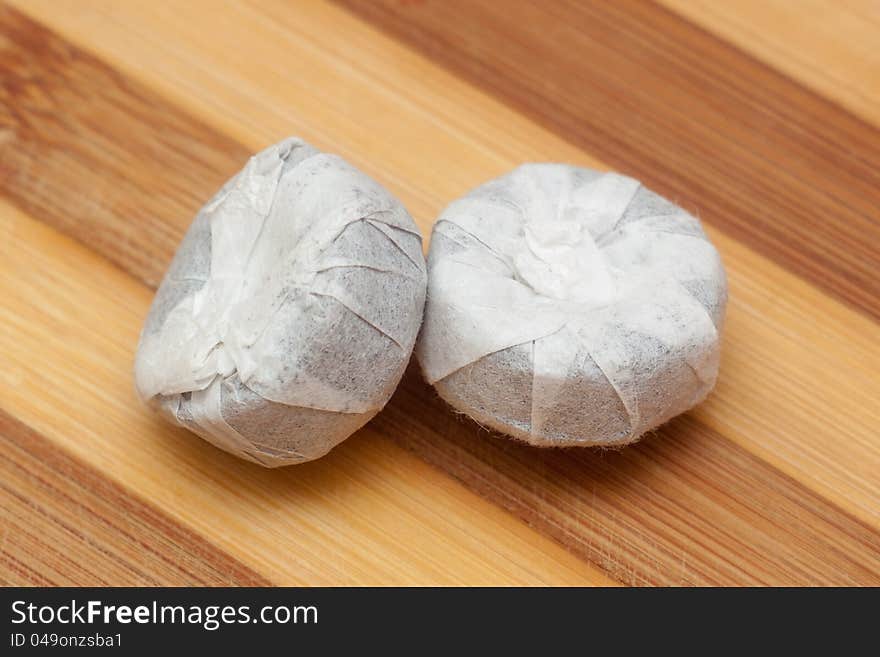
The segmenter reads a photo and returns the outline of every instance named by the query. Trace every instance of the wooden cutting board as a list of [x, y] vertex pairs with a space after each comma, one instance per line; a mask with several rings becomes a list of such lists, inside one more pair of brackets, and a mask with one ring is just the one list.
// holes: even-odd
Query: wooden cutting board
[[[871, 0], [584, 2], [570, 0], [317, 2], [266, 0], [164, 2], [14, 0], [0, 7], [0, 582], [13, 584], [880, 584], [880, 51], [880, 9]], [[532, 449], [491, 434], [449, 412], [412, 367], [383, 414], [319, 462], [270, 472], [240, 461], [161, 421], [137, 403], [132, 384], [133, 351], [154, 290], [194, 212], [255, 151], [292, 133], [345, 157], [386, 185], [405, 202], [427, 237], [437, 213], [453, 198], [524, 161], [560, 161], [627, 172], [701, 216], [723, 256], [731, 288], [720, 381], [711, 399], [634, 446], [617, 452]]]

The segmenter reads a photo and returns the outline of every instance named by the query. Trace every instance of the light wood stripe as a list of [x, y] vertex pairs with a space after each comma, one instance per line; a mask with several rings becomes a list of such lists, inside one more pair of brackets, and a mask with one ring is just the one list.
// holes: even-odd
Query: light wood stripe
[[[688, 421], [680, 421], [662, 432], [669, 437], [623, 454], [637, 476], [607, 477], [607, 485], [593, 488], [604, 461], [579, 462], [590, 455], [538, 453], [519, 463], [506, 452], [518, 448], [492, 440], [432, 405], [430, 394], [410, 377], [400, 395], [414, 395], [413, 403], [395, 399], [373, 428], [440, 466], [627, 582], [872, 582], [878, 520], [876, 417], [868, 403], [876, 388], [875, 325], [737, 243], [713, 231], [729, 265], [733, 292], [724, 369], [718, 393]], [[302, 69], [281, 72], [227, 59], [222, 47], [199, 42], [196, 31], [178, 33], [173, 51], [158, 50], [150, 34], [186, 28], [187, 21], [161, 12], [123, 17], [115, 7], [110, 14], [52, 16], [86, 44], [99, 44], [105, 55], [223, 130], [228, 118], [247, 106], [251, 119], [233, 127], [252, 149], [292, 124], [337, 135], [324, 146], [343, 152], [393, 187], [427, 228], [444, 200], [438, 191], [473, 185], [522, 159], [562, 159], [602, 166], [592, 159], [333, 8], [305, 4], [295, 25], [267, 20], [248, 8], [206, 27], [234, 39], [252, 39], [268, 61], [290, 58]], [[709, 464], [734, 464], [724, 486], [713, 493], [701, 474]], [[731, 558], [729, 546], [753, 543], [764, 546], [759, 557]], [[74, 189], [90, 185], [60, 181], [74, 215], [80, 211]], [[371, 110], [353, 120], [344, 94], [349, 94]], [[430, 146], [430, 156], [394, 145], [419, 139]], [[700, 495], [696, 511], [671, 513], [659, 510], [678, 509], [693, 495]], [[124, 131], [151, 129], [126, 116], [118, 116]], [[333, 33], [314, 43], [314, 26], [333, 24]], [[787, 509], [771, 523], [761, 510], [770, 508]], [[821, 381], [821, 395], [814, 387], [790, 385], [788, 381]], [[95, 39], [108, 20], [115, 26], [109, 38]], [[177, 217], [173, 228], [180, 234], [189, 217]], [[405, 105], [390, 90], [408, 89]], [[324, 89], [321, 98], [309, 98], [310, 89]], [[139, 69], [147, 53], [154, 68]], [[412, 417], [423, 423], [420, 433], [412, 430]], [[320, 143], [323, 133], [303, 135]], [[194, 43], [183, 55], [180, 43]], [[729, 508], [731, 495], [743, 499]]]
[[[523, 161], [554, 159], [603, 168], [603, 164], [334, 7], [321, 3], [303, 3], [292, 20], [268, 1], [260, 4], [265, 11], [275, 8], [274, 21], [249, 8], [232, 7], [223, 17], [191, 5], [190, 11], [94, 3], [89, 10], [62, 12], [57, 5], [29, 2], [26, 8], [80, 43], [94, 49], [209, 122], [242, 138], [253, 150], [290, 130], [345, 156], [389, 186], [406, 204], [425, 233], [445, 203], [473, 186]], [[880, 490], [873, 474], [880, 465], [872, 400], [877, 386], [877, 327], [738, 243], [709, 228], [725, 259], [733, 290], [720, 388], [730, 392], [709, 399], [721, 413], [704, 413], [713, 428], [875, 524], [880, 514]], [[215, 38], [200, 39], [201, 30], [192, 28], [198, 15], [206, 31], [257, 47], [253, 60], [236, 58]], [[288, 71], [268, 70], [260, 62], [289, 60]], [[803, 416], [804, 396], [816, 416], [831, 420], [814, 427], [812, 415]], [[356, 98], [370, 111], [351, 116], [349, 98]], [[171, 33], [173, 45], [163, 49], [154, 34]], [[421, 150], [397, 145], [430, 144], [429, 157]], [[791, 382], [827, 382], [820, 394], [810, 385]], [[403, 104], [390, 90], [409, 90]], [[314, 32], [322, 25], [334, 25], [318, 39]], [[190, 217], [176, 217], [180, 235]], [[752, 403], [761, 404], [755, 413], [748, 412]]]
[[230, 556], [277, 584], [386, 584], [431, 583], [612, 584], [611, 580], [510, 516], [368, 429], [319, 462], [272, 472], [226, 455], [186, 431], [170, 427], [136, 401], [131, 380], [131, 356], [152, 292], [91, 252], [6, 204], [0, 204], [0, 231], [10, 237], [0, 254], [0, 319], [0, 407], [115, 483], [133, 491], [181, 524], [199, 533]]
[[665, 6], [790, 76], [819, 94], [834, 100], [874, 125], [880, 125], [880, 56], [880, 4], [874, 0], [730, 0], [723, 2], [708, 0], [658, 0]]
[[268, 581], [158, 510], [134, 496], [129, 490], [110, 481], [101, 473], [67, 454], [54, 443], [0, 410], [0, 444], [3, 456], [0, 462], [0, 577], [5, 585], [131, 586], [182, 585], [266, 585]]

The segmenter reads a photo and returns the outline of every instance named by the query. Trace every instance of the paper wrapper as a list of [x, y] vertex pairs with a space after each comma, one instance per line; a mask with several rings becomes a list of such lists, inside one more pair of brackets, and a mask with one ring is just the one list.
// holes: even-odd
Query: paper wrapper
[[159, 407], [165, 415], [225, 450], [268, 467], [310, 461], [323, 455], [373, 417], [387, 402], [407, 365], [422, 318], [426, 280], [420, 233], [402, 205], [377, 183], [335, 155], [323, 153], [297, 139], [288, 139], [257, 154], [198, 214], [183, 241], [157, 293], [140, 338], [135, 367], [137, 389], [144, 400]]
[[637, 440], [643, 433], [701, 402], [714, 386], [719, 364], [719, 339], [727, 297], [726, 279], [719, 256], [694, 217], [625, 176], [554, 164], [529, 164], [484, 185], [449, 206], [435, 224], [428, 261], [429, 283], [425, 319], [416, 352], [425, 376], [447, 402], [484, 425], [538, 446], [619, 445]]

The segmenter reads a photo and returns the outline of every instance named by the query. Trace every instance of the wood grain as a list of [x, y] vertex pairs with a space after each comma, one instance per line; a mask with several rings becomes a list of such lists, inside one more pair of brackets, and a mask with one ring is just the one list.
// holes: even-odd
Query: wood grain
[[413, 2], [341, 0], [345, 6], [500, 97], [603, 160], [699, 212], [708, 221], [876, 318], [880, 317], [880, 252], [874, 247], [880, 240], [880, 130], [650, 1], [576, 2], [569, 0], [511, 0], [502, 12], [493, 0], [466, 0]]
[[[101, 258], [33, 220], [62, 230], [150, 286], [160, 275], [194, 208], [211, 193], [213, 181], [241, 166], [244, 154], [293, 131], [349, 158], [399, 194], [426, 232], [441, 206], [465, 190], [523, 160], [556, 159], [604, 168], [602, 153], [555, 126], [552, 133], [505, 104], [340, 10], [322, 3], [231, 3], [219, 12], [195, 2], [182, 5], [94, 2], [69, 4], [33, 0], [18, 6], [61, 36], [16, 13], [10, 57], [22, 60], [3, 76], [31, 89], [8, 94], [10, 131], [0, 153], [0, 167], [12, 148], [34, 154], [14, 171], [26, 193], [5, 186], [0, 192], [25, 212], [0, 204], [4, 235], [10, 235], [0, 272], [0, 355], [8, 365], [0, 375], [0, 406], [67, 454], [262, 577], [276, 583], [561, 583], [618, 581], [639, 584], [876, 584], [880, 578], [880, 462], [877, 324], [802, 279], [811, 275], [785, 261], [788, 271], [753, 250], [756, 243], [710, 229], [728, 267], [732, 292], [719, 388], [707, 403], [634, 448], [615, 453], [533, 450], [488, 434], [449, 413], [413, 371], [378, 419], [323, 461], [271, 474], [234, 460], [149, 416], [132, 397], [129, 372], [133, 345], [150, 291]], [[46, 166], [41, 159], [57, 157], [55, 122], [75, 137], [64, 149], [89, 152], [84, 142], [135, 134], [140, 149], [185, 144], [186, 154], [149, 178], [95, 158], [89, 166]], [[758, 88], [794, 95], [775, 100], [777, 110], [794, 113], [796, 94], [755, 62]], [[30, 576], [60, 579], [54, 557], [36, 555]], [[101, 198], [129, 177], [139, 181], [105, 212]], [[690, 163], [680, 179], [688, 184], [705, 156], [681, 150]], [[782, 160], [787, 176], [776, 179], [789, 194], [797, 166]], [[733, 179], [714, 182], [716, 195], [739, 193]], [[715, 44], [713, 66], [728, 63], [728, 46]], [[862, 130], [831, 112], [832, 130]], [[717, 138], [730, 138], [742, 116], [734, 115]], [[51, 203], [30, 200], [42, 189], [52, 189]], [[136, 222], [119, 207], [144, 208]], [[643, 167], [651, 154], [629, 147]], [[55, 504], [56, 527], [69, 511]], [[113, 248], [120, 234], [134, 247]], [[860, 190], [844, 189], [848, 203]], [[143, 241], [151, 255], [136, 253]], [[145, 166], [130, 156], [128, 167]]]
[[3, 456], [0, 462], [0, 581], [4, 585], [79, 586], [152, 586], [161, 585], [194, 586], [267, 585], [268, 581], [154, 507], [137, 498], [131, 491], [108, 480], [102, 473], [59, 449], [56, 444], [0, 410], [0, 446]]
[[[523, 161], [551, 158], [604, 169], [600, 162], [342, 12], [322, 3], [304, 3], [292, 17], [282, 3], [261, 2], [257, 8], [232, 4], [225, 15], [201, 11], [197, 3], [172, 9], [96, 3], [92, 11], [60, 12], [58, 4], [29, 1], [27, 9], [102, 54], [215, 125], [238, 132], [254, 150], [292, 126], [306, 126], [305, 138], [346, 156], [399, 194], [425, 233], [447, 200]], [[877, 525], [880, 491], [875, 474], [880, 467], [874, 406], [878, 380], [877, 325], [847, 310], [796, 277], [709, 226], [710, 233], [725, 258], [732, 294], [720, 388], [701, 414], [710, 426], [801, 482]], [[206, 31], [243, 43], [252, 40], [257, 51], [253, 59], [231, 58], [223, 43], [211, 38], [200, 40], [199, 20]], [[353, 117], [349, 96], [371, 110]], [[417, 148], [398, 148], [398, 144], [429, 143], [430, 158]], [[811, 385], [791, 385], [791, 381], [825, 381], [820, 395]], [[409, 103], [399, 103], [399, 89], [408, 89]], [[283, 61], [283, 69], [267, 68], [263, 62]], [[333, 25], [316, 39], [315, 32], [322, 25]], [[327, 143], [324, 131], [330, 131], [338, 137]], [[174, 36], [157, 43], [155, 33]], [[181, 234], [189, 219], [178, 218]], [[204, 70], [225, 72], [206, 77]], [[227, 126], [229, 116], [242, 120]]]
[[[204, 199], [234, 173], [228, 163], [245, 161], [249, 153], [234, 141], [208, 129], [188, 115], [166, 105], [107, 67], [95, 66], [94, 61], [8, 8], [0, 7], [4, 39], [0, 47], [0, 149], [0, 192], [30, 213], [74, 236], [87, 235], [112, 261], [125, 263], [125, 267], [154, 286], [159, 283], [167, 254], [175, 248], [180, 236], [173, 228], [175, 218], [189, 216], [195, 212], [193, 189]], [[71, 180], [89, 178], [90, 187], [81, 197], [81, 207], [73, 214], [66, 195], [53, 184], [58, 180]], [[155, 128], [146, 134], [115, 118], [124, 114], [148, 123]]]
[[621, 451], [581, 450], [536, 450], [481, 430], [474, 423], [452, 416], [447, 408], [413, 370], [376, 424], [419, 455], [451, 472], [485, 496], [498, 502], [626, 584], [726, 585], [763, 585], [783, 582], [813, 585], [880, 584], [880, 533], [780, 473], [745, 450], [737, 447], [690, 415], [674, 419], [648, 440]]
[[732, 0], [724, 2], [709, 0], [659, 0], [663, 5], [798, 81], [815, 92], [833, 100], [874, 125], [880, 125], [880, 50], [876, 46], [878, 25], [880, 21], [880, 4], [873, 0]]
[[[143, 286], [10, 209], [4, 213], [15, 241], [13, 263], [36, 262], [39, 270], [20, 282], [6, 269], [7, 313], [24, 313], [29, 322], [12, 322], [0, 339], [0, 354], [14, 365], [0, 382], [0, 405], [111, 478], [122, 463], [127, 486], [272, 581], [427, 582], [604, 581], [596, 568], [625, 583], [805, 583], [876, 584], [880, 570], [880, 445], [875, 400], [879, 390], [878, 324], [754, 251], [751, 244], [710, 228], [728, 267], [732, 293], [719, 388], [707, 403], [639, 446], [619, 453], [539, 451], [494, 438], [450, 414], [412, 371], [383, 415], [325, 460], [280, 474], [256, 472], [146, 415], [132, 400], [128, 381], [132, 346], [149, 294]], [[79, 3], [75, 7], [34, 0], [20, 7], [57, 31], [79, 66], [76, 86], [61, 73], [43, 94], [118, 78], [161, 112], [181, 116], [179, 126], [207, 125], [206, 148], [232, 138], [249, 151], [292, 131], [348, 157], [399, 194], [424, 230], [450, 198], [523, 160], [556, 159], [604, 168], [606, 164], [341, 10], [325, 4], [234, 3], [217, 13], [198, 5]], [[144, 268], [111, 252], [87, 230], [40, 216], [148, 283], [161, 272], [190, 217], [157, 212], [168, 234]], [[73, 218], [87, 213], [97, 187], [114, 184], [118, 172], [81, 168], [68, 177], [66, 170], [40, 170]], [[157, 138], [149, 113], [128, 111], [106, 114], [114, 134], [137, 132], [146, 143]], [[425, 459], [573, 552], [569, 562], [543, 538], [424, 464]], [[241, 165], [221, 148], [206, 158], [215, 165], [185, 164], [193, 182]], [[177, 481], [195, 510], [155, 485], [156, 476]], [[211, 192], [194, 183], [181, 205], [194, 207]], [[283, 498], [271, 507], [294, 514], [287, 522], [264, 508], [276, 488]], [[73, 127], [84, 140], [97, 129], [79, 118]], [[92, 312], [80, 317], [67, 299], [84, 299]], [[147, 226], [132, 223], [132, 240], [150, 239]], [[229, 42], [247, 44], [247, 58], [227, 51]], [[103, 230], [114, 231], [125, 218], [111, 213]], [[296, 564], [279, 563], [279, 550], [299, 555]], [[39, 72], [41, 52], [21, 50]], [[161, 195], [168, 183], [156, 178], [149, 193]], [[126, 431], [130, 454], [112, 438]], [[247, 553], [229, 534], [254, 542]], [[102, 394], [84, 373], [97, 372]], [[221, 509], [203, 513], [213, 495]], [[339, 497], [339, 481], [356, 482]], [[120, 83], [103, 96], [127, 93]], [[169, 144], [187, 137], [165, 132]], [[400, 551], [387, 537], [411, 547]], [[89, 115], [87, 93], [80, 116]], [[42, 390], [48, 401], [32, 400]]]
[[[183, 429], [171, 427], [141, 405], [132, 389], [132, 353], [153, 292], [107, 260], [0, 201], [0, 232], [10, 238], [0, 245], [0, 362], [0, 408], [52, 441], [54, 445], [169, 516], [273, 584], [292, 585], [434, 583], [613, 584], [606, 576], [418, 459], [366, 429], [328, 457], [301, 467], [270, 471], [226, 455]], [[75, 545], [62, 543], [64, 550], [73, 552]]]
[[[105, 268], [97, 274], [93, 265], [81, 260], [78, 265], [112, 296], [102, 304], [93, 299], [94, 288], [80, 288], [71, 295], [116, 321], [102, 325], [100, 321], [76, 336], [67, 324], [54, 324], [56, 330], [76, 341], [63, 347], [82, 350], [100, 334], [111, 341], [90, 351], [98, 364], [56, 353], [59, 362], [80, 362], [82, 375], [101, 367], [105, 376], [89, 421], [83, 420], [82, 398], [96, 392], [89, 378], [52, 380], [51, 350], [31, 339], [32, 363], [21, 351], [23, 325], [10, 319], [5, 336], [11, 362], [21, 364], [8, 370], [0, 406], [17, 409], [18, 417], [64, 416], [64, 401], [72, 401], [64, 435], [80, 456], [119, 479], [130, 465], [123, 482], [156, 503], [199, 529], [208, 518], [215, 523], [209, 534], [275, 583], [519, 583], [542, 584], [568, 582], [611, 584], [609, 579], [447, 479], [391, 445], [366, 444], [348, 467], [333, 466], [331, 459], [313, 471], [311, 482], [282, 488], [278, 498], [262, 513], [311, 500], [303, 511], [247, 524], [248, 508], [278, 485], [279, 478], [250, 468], [231, 476], [231, 480], [254, 478], [253, 489], [227, 491], [226, 514], [213, 512], [206, 492], [213, 489], [198, 479], [204, 465], [183, 476], [205, 506], [182, 510], [183, 498], [159, 485], [165, 478], [178, 476], [179, 467], [166, 460], [158, 473], [144, 472], [138, 451], [113, 444], [116, 463], [107, 462], [102, 439], [119, 435], [152, 436], [169, 458], [167, 433], [176, 433], [185, 442], [193, 436], [160, 423], [134, 399], [131, 378], [133, 347], [150, 296]], [[30, 205], [17, 189], [8, 189], [9, 199], [29, 210], [43, 211], [46, 223], [71, 234], [148, 283], [159, 279], [193, 211], [214, 189], [210, 188], [214, 162], [226, 162], [230, 174], [244, 163], [229, 149], [230, 140], [216, 134], [197, 133], [207, 157], [185, 157], [186, 164], [166, 157], [161, 175], [153, 175], [149, 192], [126, 188], [126, 203], [142, 206], [150, 221], [133, 221], [113, 208], [93, 217], [91, 208], [102, 203], [103, 189], [124, 187], [128, 173], [116, 167], [45, 167], [39, 156], [55, 150], [51, 129], [30, 129], [70, 103], [73, 90], [79, 95], [76, 115], [66, 116], [67, 129], [85, 144], [100, 140], [102, 131], [114, 135], [137, 134], [139, 143], [173, 143], [198, 124], [88, 55], [59, 40], [43, 28], [14, 11], [5, 12], [3, 28], [16, 46], [15, 57], [26, 62], [9, 70], [25, 70], [40, 83], [42, 102], [6, 103], [14, 130], [2, 153], [17, 151], [16, 170], [26, 190], [51, 190], [53, 206]], [[56, 390], [58, 404], [39, 412], [16, 404], [27, 387], [20, 384], [30, 371], [39, 385], [29, 391], [37, 397]], [[26, 284], [16, 280], [19, 271], [35, 273], [33, 293], [42, 292], [39, 276], [62, 276], [49, 264], [33, 272], [37, 258], [27, 266], [7, 261], [7, 286], [18, 289]], [[317, 526], [336, 529], [333, 539], [346, 546], [327, 552], [325, 536], [298, 537], [297, 521], [312, 525], [324, 513]], [[182, 170], [191, 189], [185, 196], [190, 209], [179, 215], [164, 199], [175, 194]], [[156, 249], [146, 261], [140, 254], [115, 248], [117, 239], [136, 244], [149, 242]], [[353, 522], [350, 510], [386, 499], [391, 491], [399, 498]], [[27, 220], [22, 215], [7, 216], [3, 234], [19, 238]], [[97, 440], [91, 451], [82, 454], [84, 422]], [[39, 424], [34, 425], [58, 442], [58, 426]], [[11, 306], [13, 295], [6, 295], [6, 312], [20, 314], [25, 309]], [[424, 508], [424, 495], [441, 503], [439, 508]], [[52, 207], [64, 207], [68, 220], [60, 222]], [[156, 115], [179, 117], [175, 122], [151, 120]], [[108, 98], [125, 111], [106, 111]], [[42, 255], [46, 249], [43, 241], [29, 248]], [[60, 386], [77, 386], [72, 400]], [[334, 480], [349, 481], [342, 496]], [[440, 554], [456, 563], [454, 568], [444, 567]], [[44, 328], [52, 314], [33, 320]], [[50, 302], [27, 299], [39, 309]], [[233, 536], [228, 527], [244, 522]], [[100, 124], [86, 117], [101, 114]], [[75, 253], [68, 247], [58, 247], [58, 252]], [[163, 222], [163, 230], [155, 231], [155, 221]], [[115, 416], [105, 407], [115, 403]], [[333, 509], [340, 501], [349, 508]], [[328, 490], [318, 494], [308, 486]], [[371, 460], [377, 468], [363, 468]], [[96, 93], [85, 93], [93, 83]], [[384, 566], [372, 562], [384, 557]]]

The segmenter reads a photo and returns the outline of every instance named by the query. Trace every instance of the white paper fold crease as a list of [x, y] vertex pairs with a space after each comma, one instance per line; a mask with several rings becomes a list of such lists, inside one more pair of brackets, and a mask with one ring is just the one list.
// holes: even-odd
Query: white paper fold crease
[[[407, 363], [421, 322], [425, 290], [425, 269], [419, 232], [403, 206], [377, 183], [335, 155], [322, 153], [298, 139], [288, 139], [257, 154], [199, 213], [163, 281], [142, 334], [136, 362], [136, 384], [142, 397], [161, 406], [169, 416], [226, 450], [267, 465], [281, 465], [319, 457], [382, 408], [393, 391]], [[267, 415], [298, 413], [309, 417], [289, 426], [290, 435], [267, 438]], [[346, 415], [334, 428], [331, 414]], [[278, 416], [274, 427], [291, 420]]]
[[428, 302], [417, 354], [426, 377], [452, 405], [487, 425], [537, 445], [624, 444], [702, 400], [714, 385], [719, 363], [719, 338], [726, 299], [726, 282], [720, 259], [695, 218], [625, 176], [562, 165], [525, 165], [479, 188], [449, 206], [435, 224], [429, 258]]

